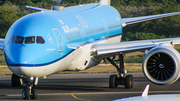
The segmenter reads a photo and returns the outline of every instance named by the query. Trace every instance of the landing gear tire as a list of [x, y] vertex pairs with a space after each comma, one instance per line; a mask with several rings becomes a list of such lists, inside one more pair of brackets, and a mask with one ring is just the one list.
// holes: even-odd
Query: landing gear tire
[[29, 99], [30, 98], [29, 89], [28, 88], [24, 88], [22, 92], [22, 98], [25, 99]]
[[29, 88], [24, 88], [22, 92], [22, 97], [23, 99], [27, 99], [31, 98], [32, 99], [36, 99], [37, 97], [37, 93], [34, 87], [30, 90]]
[[14, 74], [12, 74], [11, 81], [12, 88], [13, 87], [21, 86], [20, 85], [20, 77]]
[[117, 85], [117, 78], [118, 80], [117, 75], [111, 75], [109, 79], [109, 87], [112, 88], [117, 88], [118, 83]]
[[117, 78], [117, 75], [111, 75], [109, 79], [109, 87], [111, 88], [115, 88], [119, 85], [121, 85], [125, 86], [126, 90], [127, 89], [133, 88], [133, 77], [134, 76], [130, 75], [125, 76], [126, 74], [124, 67], [124, 58], [123, 54], [120, 54], [119, 57], [120, 58], [116, 61], [119, 61], [119, 66], [116, 62], [115, 64], [114, 58], [115, 60], [115, 55], [113, 58], [107, 57], [109, 58], [106, 58], [117, 70], [119, 74]]
[[30, 99], [31, 98], [32, 99], [36, 99], [37, 97], [37, 93], [34, 87], [33, 87], [31, 91]]
[[27, 99], [31, 98], [32, 99], [36, 99], [37, 97], [37, 93], [34, 87], [35, 84], [36, 86], [38, 82], [38, 78], [36, 77], [37, 78], [32, 77], [30, 78], [26, 78], [24, 81], [23, 79], [24, 85], [25, 86], [27, 87], [23, 89], [22, 93], [22, 97], [23, 99]]
[[131, 75], [127, 75], [125, 78], [125, 88], [128, 89], [133, 88], [133, 76]]

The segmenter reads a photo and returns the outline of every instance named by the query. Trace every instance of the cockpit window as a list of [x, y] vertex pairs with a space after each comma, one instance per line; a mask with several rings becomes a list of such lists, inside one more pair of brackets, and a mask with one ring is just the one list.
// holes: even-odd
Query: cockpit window
[[16, 43], [22, 44], [24, 39], [24, 37], [18, 36], [16, 36], [15, 44]]
[[30, 44], [35, 43], [35, 36], [29, 36], [31, 37], [26, 37], [25, 40], [25, 44]]
[[41, 36], [37, 36], [36, 43], [40, 44], [44, 44], [45, 42], [45, 41]]
[[10, 40], [9, 39], [9, 43], [13, 43], [15, 38], [15, 36], [12, 36]]

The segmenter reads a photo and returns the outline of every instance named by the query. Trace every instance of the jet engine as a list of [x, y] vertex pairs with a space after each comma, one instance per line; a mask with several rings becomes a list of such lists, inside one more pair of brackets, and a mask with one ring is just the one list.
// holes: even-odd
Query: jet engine
[[156, 84], [163, 85], [167, 85], [171, 84], [176, 81], [179, 77], [180, 71], [180, 56], [179, 52], [174, 49], [174, 48], [167, 46], [159, 46], [152, 49], [145, 55], [142, 66], [144, 74], [150, 81]]

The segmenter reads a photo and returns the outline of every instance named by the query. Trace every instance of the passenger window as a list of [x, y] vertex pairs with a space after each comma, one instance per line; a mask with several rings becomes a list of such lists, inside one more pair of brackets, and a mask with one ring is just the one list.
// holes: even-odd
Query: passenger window
[[35, 36], [30, 36], [32, 37], [26, 37], [25, 40], [25, 44], [30, 44], [35, 43]]
[[15, 44], [16, 43], [22, 44], [24, 39], [24, 37], [18, 36], [16, 36]]
[[44, 44], [45, 42], [46, 41], [42, 38], [44, 37], [38, 36], [37, 35], [36, 43], [40, 44]]
[[9, 39], [9, 43], [13, 43], [15, 38], [15, 36], [12, 36], [10, 40]]

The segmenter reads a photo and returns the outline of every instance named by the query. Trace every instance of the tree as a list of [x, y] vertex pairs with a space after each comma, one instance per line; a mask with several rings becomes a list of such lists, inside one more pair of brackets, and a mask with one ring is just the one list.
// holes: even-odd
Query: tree
[[6, 0], [1, 0], [0, 3], [0, 5], [3, 5]]
[[27, 5], [32, 4], [31, 0], [9, 0], [12, 4], [19, 5]]
[[5, 8], [7, 7], [0, 6], [0, 37], [3, 38], [4, 38], [7, 32], [7, 31], [12, 24], [18, 19], [18, 15], [17, 17], [16, 12], [11, 9]]
[[153, 33], [147, 33], [141, 32], [137, 32], [134, 34], [131, 32], [126, 32], [128, 33], [123, 33], [122, 41], [129, 41], [138, 40], [142, 40], [155, 39], [161, 39], [166, 37], [162, 35], [163, 36], [159, 36]]

